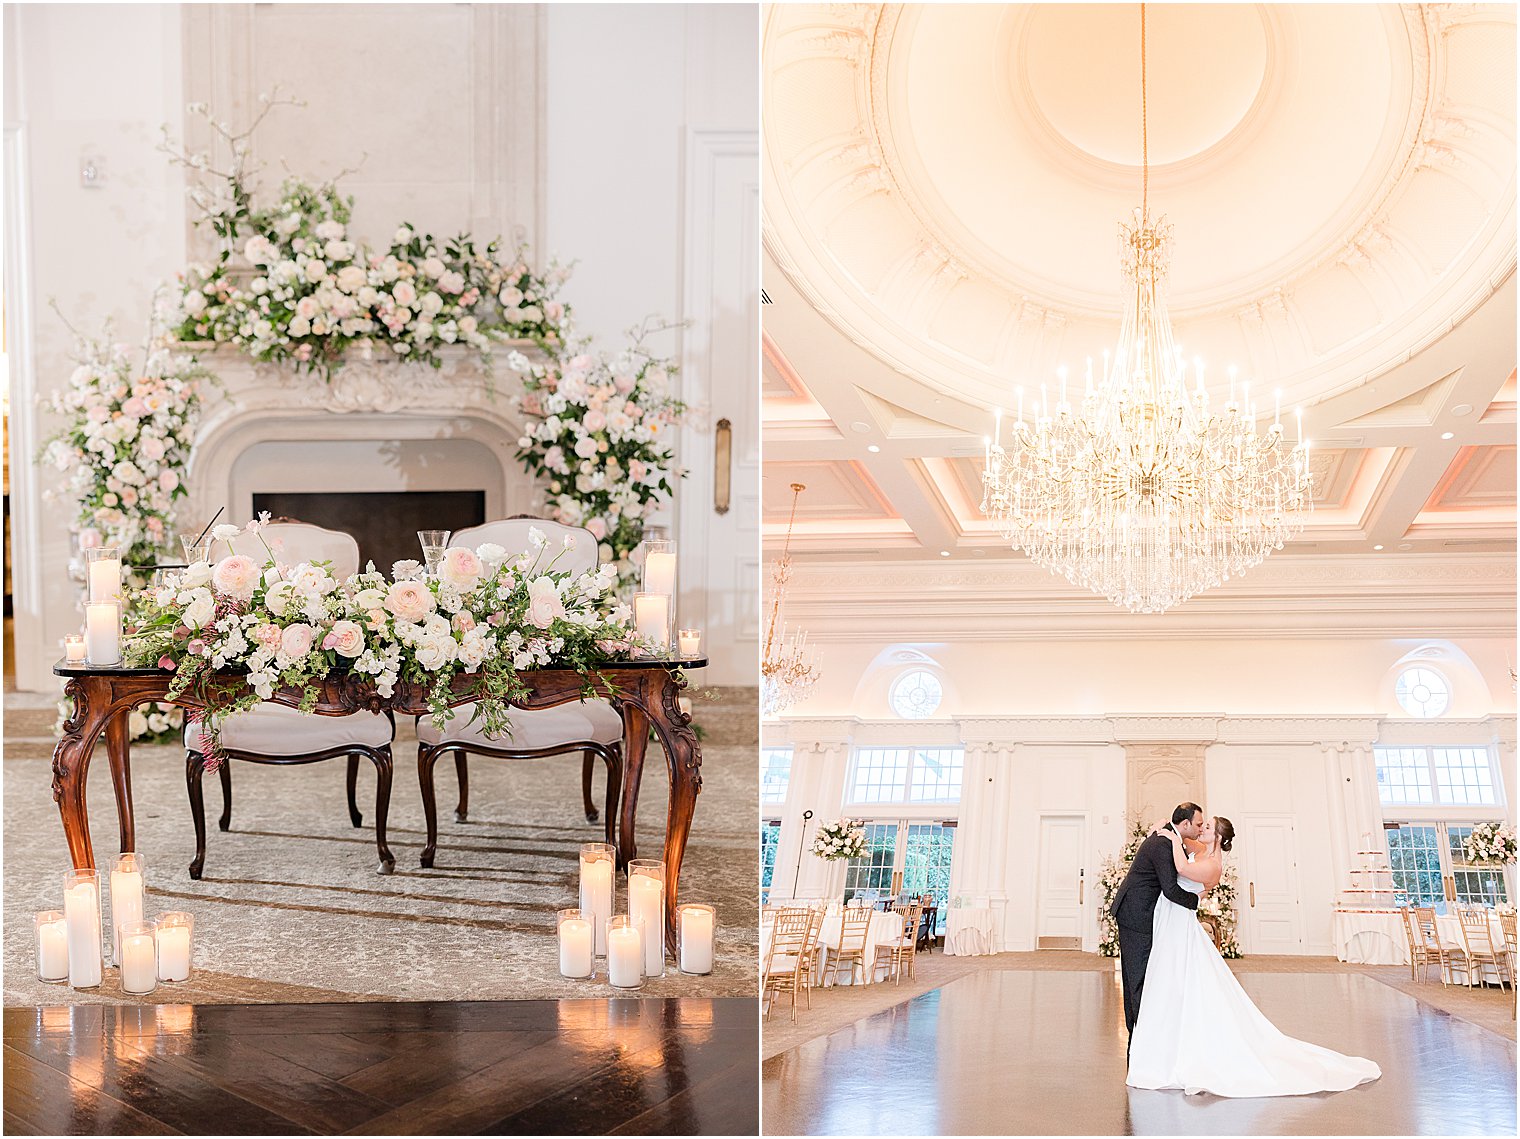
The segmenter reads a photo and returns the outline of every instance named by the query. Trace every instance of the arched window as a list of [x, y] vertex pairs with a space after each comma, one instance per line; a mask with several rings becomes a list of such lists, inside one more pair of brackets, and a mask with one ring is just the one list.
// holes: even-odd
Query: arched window
[[940, 705], [943, 694], [942, 684], [934, 674], [923, 670], [915, 670], [903, 674], [893, 685], [890, 691], [890, 702], [894, 711], [903, 718], [920, 719], [933, 715]]
[[1412, 716], [1423, 718], [1439, 717], [1450, 705], [1450, 687], [1444, 676], [1430, 668], [1415, 666], [1406, 669], [1400, 674], [1396, 683], [1395, 695], [1400, 705]]

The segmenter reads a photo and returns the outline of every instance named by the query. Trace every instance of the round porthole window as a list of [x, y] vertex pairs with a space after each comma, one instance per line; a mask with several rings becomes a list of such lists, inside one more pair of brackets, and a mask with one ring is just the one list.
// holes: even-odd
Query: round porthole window
[[1420, 667], [1412, 667], [1401, 673], [1396, 684], [1396, 697], [1401, 706], [1412, 716], [1427, 718], [1439, 716], [1448, 708], [1450, 701], [1450, 690], [1446, 679], [1440, 674], [1431, 669]]
[[937, 710], [942, 700], [943, 690], [939, 679], [932, 673], [920, 669], [903, 674], [893, 685], [890, 694], [890, 704], [898, 715], [905, 718], [927, 718]]

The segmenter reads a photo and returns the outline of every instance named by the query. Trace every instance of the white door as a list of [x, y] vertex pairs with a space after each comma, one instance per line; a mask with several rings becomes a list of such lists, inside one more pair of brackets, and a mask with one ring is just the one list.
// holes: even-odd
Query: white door
[[1296, 954], [1302, 952], [1302, 940], [1295, 837], [1292, 819], [1286, 816], [1246, 816], [1242, 825], [1242, 840], [1237, 849], [1241, 864], [1239, 869], [1237, 908], [1242, 917], [1239, 927], [1243, 952], [1258, 954]]
[[690, 472], [676, 491], [680, 568], [680, 625], [704, 628], [702, 650], [710, 665], [698, 678], [699, 685], [758, 685], [760, 569], [759, 409], [759, 172], [757, 132], [691, 130], [686, 139], [684, 315], [691, 323], [683, 338], [683, 399], [707, 414], [681, 428], [678, 460]]
[[1082, 942], [1083, 914], [1086, 901], [1083, 883], [1083, 852], [1085, 848], [1085, 816], [1042, 816], [1040, 822], [1040, 848], [1037, 911], [1036, 948], [1080, 949]]

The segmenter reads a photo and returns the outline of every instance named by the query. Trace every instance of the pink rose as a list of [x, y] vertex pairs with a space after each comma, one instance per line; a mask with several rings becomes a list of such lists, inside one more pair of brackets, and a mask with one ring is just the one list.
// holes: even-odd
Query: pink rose
[[607, 529], [605, 521], [600, 518], [592, 518], [585, 523], [585, 529], [593, 535], [599, 542], [606, 537]]
[[313, 626], [305, 624], [295, 624], [286, 627], [282, 632], [281, 652], [289, 658], [296, 659], [304, 657], [310, 650], [314, 642], [316, 630]]
[[268, 652], [277, 652], [282, 644], [283, 635], [280, 627], [271, 623], [266, 622], [255, 628], [252, 633], [252, 639]]
[[435, 602], [431, 593], [423, 583], [407, 580], [395, 583], [388, 590], [385, 603], [387, 609], [398, 618], [407, 621], [419, 621], [435, 608]]
[[528, 618], [531, 623], [540, 628], [548, 629], [558, 617], [562, 617], [565, 611], [555, 584], [551, 578], [541, 577], [528, 582], [529, 604]]
[[446, 550], [438, 569], [439, 578], [463, 592], [467, 592], [475, 586], [483, 572], [483, 566], [475, 552], [465, 547], [452, 547]]
[[460, 633], [467, 633], [476, 627], [476, 623], [473, 617], [467, 612], [460, 612], [454, 616], [451, 623], [454, 630]]
[[353, 621], [341, 620], [336, 622], [323, 640], [322, 648], [336, 651], [341, 656], [352, 659], [360, 655], [364, 648], [364, 637], [362, 629]]
[[587, 431], [594, 432], [603, 430], [606, 425], [606, 416], [602, 411], [593, 409], [588, 411], [584, 417], [583, 422]]
[[619, 374], [614, 379], [614, 385], [618, 393], [625, 395], [634, 389], [635, 381], [632, 376], [624, 374]]
[[173, 470], [165, 470], [159, 474], [158, 482], [161, 490], [165, 492], [171, 492], [177, 488], [180, 482], [179, 475]]
[[398, 306], [409, 307], [417, 302], [417, 292], [415, 288], [410, 282], [404, 280], [396, 283], [392, 290], [392, 294]]
[[150, 437], [139, 440], [138, 449], [141, 457], [150, 461], [155, 462], [162, 459], [166, 452], [166, 445], [157, 438]]
[[140, 419], [144, 417], [147, 412], [146, 406], [141, 398], [134, 395], [125, 401], [122, 406], [122, 413], [130, 418]]
[[262, 577], [261, 570], [250, 557], [234, 554], [222, 559], [213, 570], [212, 579], [213, 585], [219, 592], [244, 602], [250, 601]]
[[629, 463], [629, 475], [632, 480], [636, 482], [642, 482], [648, 472], [648, 467], [642, 460], [636, 459], [632, 459]]

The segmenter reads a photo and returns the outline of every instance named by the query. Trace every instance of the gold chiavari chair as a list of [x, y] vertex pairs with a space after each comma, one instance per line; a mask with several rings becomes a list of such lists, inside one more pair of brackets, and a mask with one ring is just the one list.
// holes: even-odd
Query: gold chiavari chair
[[841, 934], [838, 948], [831, 951], [828, 946], [824, 945], [824, 979], [833, 976], [836, 981], [840, 968], [849, 967], [852, 982], [858, 970], [864, 983], [866, 979], [866, 947], [872, 915], [876, 912], [873, 907], [861, 906], [845, 906], [841, 915]]
[[1433, 907], [1414, 907], [1415, 922], [1418, 929], [1421, 943], [1435, 953], [1440, 966], [1443, 987], [1449, 984], [1453, 975], [1452, 970], [1455, 964], [1460, 961], [1465, 962], [1465, 956], [1460, 949], [1446, 946], [1441, 940]]
[[[1509, 910], [1499, 912], [1500, 921], [1505, 943], [1505, 949], [1508, 960], [1511, 978], [1514, 979], [1517, 962], [1517, 916], [1515, 911]], [[1516, 1004], [1512, 1000], [1512, 1019], [1516, 1016]]]
[[878, 945], [876, 950], [877, 966], [885, 956], [890, 966], [889, 974], [900, 985], [905, 966], [909, 977], [913, 976], [918, 938], [918, 930], [923, 910], [921, 902], [913, 902], [898, 908], [894, 911], [902, 923], [897, 937], [887, 943]]
[[1412, 979], [1424, 983], [1428, 975], [1428, 964], [1435, 963], [1439, 969], [1443, 969], [1442, 952], [1438, 941], [1434, 936], [1434, 927], [1432, 922], [1430, 937], [1423, 931], [1414, 909], [1406, 907], [1402, 914], [1409, 954]]
[[1507, 951], [1494, 944], [1488, 911], [1481, 907], [1458, 907], [1457, 911], [1469, 967], [1468, 974], [1469, 984], [1481, 984], [1485, 967], [1492, 966], [1496, 970], [1502, 988], [1507, 981], [1513, 989], [1513, 976], [1510, 971]]
[[763, 975], [762, 992], [766, 1002], [765, 1015], [769, 1016], [781, 992], [790, 992], [793, 1019], [795, 1019], [796, 999], [799, 990], [810, 990], [811, 959], [810, 944], [817, 934], [813, 911], [801, 908], [787, 908], [779, 911], [775, 917]]

